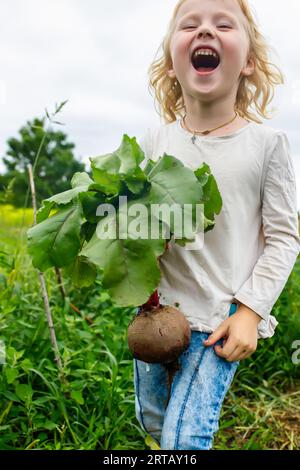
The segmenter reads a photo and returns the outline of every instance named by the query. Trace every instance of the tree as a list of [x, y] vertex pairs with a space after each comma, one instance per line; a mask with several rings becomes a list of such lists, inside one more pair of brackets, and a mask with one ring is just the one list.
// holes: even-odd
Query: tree
[[4, 192], [9, 185], [9, 182], [14, 178], [13, 191], [7, 201], [17, 206], [24, 206], [28, 187], [28, 179], [27, 166], [30, 162], [33, 166], [43, 138], [46, 137], [35, 168], [35, 175], [36, 194], [38, 205], [40, 205], [41, 201], [53, 195], [66, 190], [70, 188], [70, 182], [72, 177], [75, 172], [80, 172], [85, 170], [85, 165], [77, 161], [74, 156], [73, 152], [75, 145], [67, 140], [67, 136], [65, 133], [49, 128], [45, 137], [45, 118], [41, 119], [35, 118], [32, 122], [28, 121], [26, 125], [20, 129], [18, 138], [10, 138], [7, 142], [8, 149], [3, 160], [7, 171], [4, 175], [0, 176], [0, 191]]

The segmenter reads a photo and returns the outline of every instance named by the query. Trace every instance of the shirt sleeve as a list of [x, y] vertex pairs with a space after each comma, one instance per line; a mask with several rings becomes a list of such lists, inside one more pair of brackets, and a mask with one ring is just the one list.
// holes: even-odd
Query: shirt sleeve
[[276, 135], [276, 140], [269, 158], [262, 191], [262, 224], [265, 241], [264, 250], [254, 267], [253, 272], [235, 295], [236, 299], [253, 310], [267, 322], [270, 320], [269, 315], [274, 305], [284, 288], [293, 268], [300, 251], [300, 244], [298, 220], [296, 179], [288, 138], [284, 132], [278, 131]]

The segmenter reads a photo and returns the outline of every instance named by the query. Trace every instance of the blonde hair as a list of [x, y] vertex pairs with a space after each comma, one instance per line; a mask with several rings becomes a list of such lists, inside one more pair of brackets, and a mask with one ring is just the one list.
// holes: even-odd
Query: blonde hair
[[[263, 123], [249, 108], [253, 105], [258, 115], [266, 119], [270, 119], [267, 109], [274, 97], [274, 91], [276, 85], [284, 84], [284, 76], [278, 67], [269, 61], [269, 52], [272, 48], [268, 44], [263, 36], [258, 29], [251, 11], [247, 0], [236, 0], [244, 14], [246, 31], [248, 35], [250, 44], [249, 53], [255, 61], [255, 69], [251, 76], [242, 76], [239, 86], [236, 99], [235, 108], [241, 116], [258, 123]], [[185, 108], [181, 87], [177, 80], [168, 76], [167, 72], [172, 66], [172, 61], [170, 51], [170, 45], [173, 32], [178, 11], [181, 6], [186, 0], [179, 0], [174, 10], [169, 26], [168, 31], [159, 48], [162, 47], [163, 53], [159, 59], [153, 61], [148, 69], [149, 79], [149, 87], [150, 93], [152, 88], [155, 92], [155, 96], [160, 108], [159, 114], [163, 117], [166, 123], [170, 123], [176, 120], [181, 110]]]

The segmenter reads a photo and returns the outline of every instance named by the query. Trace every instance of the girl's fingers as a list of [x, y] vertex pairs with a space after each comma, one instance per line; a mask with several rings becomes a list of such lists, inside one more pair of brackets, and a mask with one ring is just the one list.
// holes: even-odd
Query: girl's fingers
[[244, 359], [245, 359], [251, 355], [251, 354], [248, 350], [242, 349], [240, 349], [240, 352], [233, 355], [234, 356], [229, 357], [229, 359], [231, 362], [240, 361]]
[[227, 361], [232, 362], [240, 361], [243, 353], [243, 349], [237, 347], [233, 354], [230, 355], [227, 359]]
[[[230, 341], [229, 343], [228, 341], [226, 349], [225, 347], [225, 343], [223, 343], [223, 346], [217, 345], [214, 348], [217, 355], [224, 358], [225, 359], [229, 362], [233, 362], [240, 361], [247, 358], [248, 357], [250, 357], [252, 353], [247, 350], [243, 348], [238, 346], [230, 345]], [[230, 346], [232, 351], [228, 354], [227, 350]]]
[[219, 345], [215, 346], [215, 351], [217, 354], [218, 355], [226, 359], [227, 360], [234, 354], [236, 354], [238, 347], [233, 344], [230, 344], [230, 340], [229, 340], [226, 345], [226, 348], [223, 344], [223, 347]]
[[214, 344], [225, 336], [228, 327], [226, 321], [226, 319], [214, 332], [210, 334], [210, 335], [204, 342], [205, 345], [207, 346], [212, 345]]
[[251, 356], [252, 353], [251, 353], [247, 351], [242, 353], [241, 352], [240, 359], [238, 360], [243, 360]]

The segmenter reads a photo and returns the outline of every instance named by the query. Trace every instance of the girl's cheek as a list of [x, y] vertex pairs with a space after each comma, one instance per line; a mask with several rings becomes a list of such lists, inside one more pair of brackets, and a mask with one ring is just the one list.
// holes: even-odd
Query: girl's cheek
[[223, 50], [223, 54], [225, 55], [226, 61], [228, 63], [234, 64], [241, 61], [242, 54], [241, 52], [236, 45], [232, 44], [229, 44], [225, 46]]
[[227, 53], [228, 57], [234, 59], [234, 60], [239, 59], [243, 56], [243, 51], [241, 47], [241, 44], [243, 44], [243, 38], [239, 35], [234, 36], [236, 37], [232, 37], [225, 42], [224, 41], [223, 47], [224, 45], [224, 50]]
[[173, 58], [174, 56], [174, 55], [180, 60], [185, 59], [189, 54], [189, 48], [187, 44], [180, 43], [173, 46], [172, 52]]

